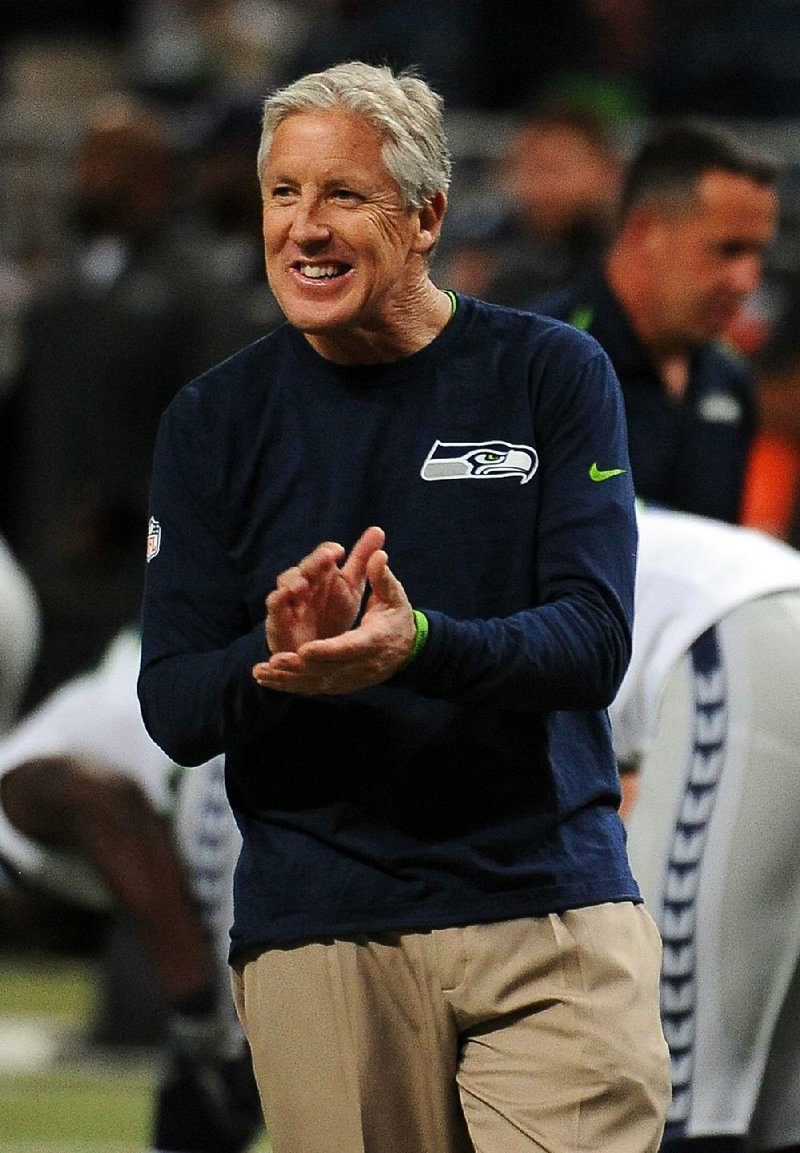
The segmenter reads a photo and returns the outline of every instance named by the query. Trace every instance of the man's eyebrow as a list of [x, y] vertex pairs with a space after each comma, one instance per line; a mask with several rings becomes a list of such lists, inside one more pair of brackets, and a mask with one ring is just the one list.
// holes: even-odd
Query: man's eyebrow
[[748, 253], [759, 253], [764, 250], [765, 245], [762, 241], [758, 241], [751, 239], [728, 239], [720, 242], [718, 246], [720, 251], [727, 255], [738, 255]]

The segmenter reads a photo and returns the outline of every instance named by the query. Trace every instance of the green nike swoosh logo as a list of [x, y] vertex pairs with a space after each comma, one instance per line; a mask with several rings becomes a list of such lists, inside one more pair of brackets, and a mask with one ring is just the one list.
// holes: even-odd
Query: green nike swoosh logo
[[623, 474], [628, 470], [621, 468], [615, 468], [603, 470], [599, 469], [597, 463], [593, 462], [589, 470], [589, 475], [591, 480], [597, 482], [604, 481], [612, 477]]

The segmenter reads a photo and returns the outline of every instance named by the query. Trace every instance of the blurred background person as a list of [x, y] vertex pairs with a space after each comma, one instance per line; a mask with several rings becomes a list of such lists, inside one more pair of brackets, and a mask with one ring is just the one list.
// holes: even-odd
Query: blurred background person
[[752, 368], [742, 357], [723, 347], [719, 339], [745, 301], [759, 285], [764, 257], [778, 225], [777, 169], [771, 161], [749, 149], [721, 129], [683, 122], [656, 126], [631, 159], [623, 182], [619, 224], [604, 259], [560, 293], [531, 305], [535, 309], [567, 321], [592, 333], [609, 354], [621, 383], [625, 401], [633, 479], [638, 495], [656, 504], [734, 522], [740, 520], [746, 471], [757, 420]]
[[796, 1016], [800, 986], [800, 717], [796, 705], [800, 671], [800, 555], [763, 533], [709, 519], [645, 507], [638, 510], [639, 546], [632, 659], [610, 712], [614, 747], [621, 769], [631, 865], [662, 934], [661, 1015], [671, 1055], [673, 1091], [662, 1153], [737, 1153], [800, 1149], [800, 1051]]
[[201, 316], [195, 349], [196, 359], [210, 366], [276, 327], [284, 319], [266, 281], [261, 223], [261, 194], [253, 158], [260, 138], [261, 107], [257, 101], [213, 102], [186, 151], [187, 218], [185, 236], [188, 262], [201, 289], [198, 294]]
[[282, 80], [314, 28], [314, 0], [140, 0], [132, 5], [126, 39], [130, 72], [137, 89], [159, 98], [164, 103], [182, 109], [207, 100], [260, 98], [267, 89]]
[[795, 273], [783, 285], [775, 315], [767, 326], [763, 340], [752, 355], [757, 381], [760, 428], [750, 458], [742, 519], [744, 523], [771, 533], [796, 547], [800, 547], [800, 277]]
[[0, 536], [0, 736], [7, 731], [18, 717], [39, 651], [41, 626], [39, 607], [31, 582], [4, 540]]
[[[241, 1153], [262, 1128], [248, 1050], [234, 1010], [227, 967], [233, 872], [241, 841], [225, 795], [223, 762], [219, 758], [185, 774], [149, 740], [141, 720], [136, 692], [140, 650], [138, 632], [127, 629], [113, 640], [96, 668], [62, 685], [0, 740], [0, 879], [13, 885], [21, 897], [42, 892], [77, 909], [127, 918], [151, 962], [165, 1006], [167, 1049], [157, 1091], [153, 1125], [153, 1148], [160, 1153]], [[116, 1002], [115, 1012], [136, 1010], [129, 992], [127, 1004]]]
[[585, 106], [560, 101], [525, 110], [519, 119], [496, 166], [493, 179], [500, 196], [487, 203], [485, 188], [454, 212], [453, 227], [456, 237], [439, 266], [450, 287], [502, 304], [517, 306], [566, 286], [593, 259], [599, 258], [610, 238], [615, 217], [621, 173], [621, 159], [612, 126], [601, 113]]
[[155, 111], [125, 93], [105, 97], [94, 110], [78, 151], [71, 207], [72, 244], [57, 273], [32, 296], [25, 318], [19, 379], [2, 412], [4, 448], [0, 464], [5, 530], [36, 590], [42, 613], [42, 651], [31, 689], [33, 701], [71, 674], [94, 663], [113, 634], [138, 611], [142, 579], [142, 552], [152, 443], [158, 418], [175, 391], [204, 366], [198, 360], [200, 313], [190, 268], [178, 256], [170, 235], [174, 173], [170, 145], [164, 125]]

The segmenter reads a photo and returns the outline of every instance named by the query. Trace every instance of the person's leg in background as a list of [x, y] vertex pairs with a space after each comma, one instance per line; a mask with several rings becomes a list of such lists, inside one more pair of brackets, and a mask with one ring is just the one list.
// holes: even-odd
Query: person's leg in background
[[800, 965], [795, 971], [790, 989], [781, 1009], [780, 1017], [772, 1039], [770, 1053], [752, 1123], [746, 1153], [800, 1153], [800, 1030], [797, 1025], [800, 1020]]
[[697, 642], [672, 675], [662, 705], [657, 739], [643, 766], [638, 800], [629, 819], [629, 849], [634, 871], [663, 936], [662, 1017], [672, 1056], [673, 1098], [664, 1139], [664, 1153], [737, 1153], [744, 1149], [777, 1018], [797, 958], [800, 941], [800, 862], [796, 850], [800, 818], [800, 718], [793, 699], [800, 676], [800, 599], [796, 594], [769, 597], [737, 609]]
[[[96, 889], [134, 925], [153, 962], [167, 1004], [169, 1058], [155, 1106], [155, 1148], [164, 1153], [241, 1153], [260, 1124], [248, 1058], [242, 1061], [243, 1041], [238, 1032], [239, 1049], [232, 1053], [234, 1026], [229, 988], [223, 1005], [217, 926], [203, 920], [175, 846], [169, 822], [155, 810], [137, 783], [124, 775], [97, 769], [91, 761], [67, 757], [49, 757], [28, 761], [6, 772], [0, 780], [0, 795], [4, 818], [22, 838], [57, 855], [52, 865], [43, 854], [43, 868], [58, 869], [58, 858], [72, 857], [90, 867]], [[221, 891], [232, 884], [231, 854], [236, 843], [228, 836], [217, 882]], [[177, 1068], [183, 1074], [180, 1092], [173, 1091]], [[200, 787], [209, 771], [204, 766], [196, 770]]]
[[192, 904], [211, 951], [214, 974], [212, 993], [196, 1006], [200, 1013], [175, 1013], [170, 1021], [167, 1058], [157, 1096], [154, 1123], [154, 1142], [157, 1153], [241, 1153], [264, 1127], [252, 1066], [250, 1052], [235, 1010], [227, 960], [230, 927], [233, 919], [233, 874], [241, 841], [225, 792], [224, 763], [222, 757], [183, 772], [180, 780], [173, 824], [174, 844], [188, 884]]

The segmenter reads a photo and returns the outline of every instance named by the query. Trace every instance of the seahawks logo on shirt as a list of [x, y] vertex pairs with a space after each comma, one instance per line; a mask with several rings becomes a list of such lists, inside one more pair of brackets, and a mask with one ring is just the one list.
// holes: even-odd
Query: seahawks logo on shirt
[[504, 441], [488, 441], [473, 443], [436, 441], [429, 451], [421, 469], [421, 477], [427, 481], [458, 479], [492, 479], [506, 477], [517, 477], [522, 485], [527, 483], [535, 473], [538, 466], [538, 455], [531, 446], [511, 444]]

